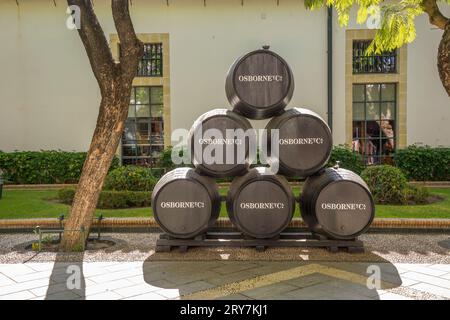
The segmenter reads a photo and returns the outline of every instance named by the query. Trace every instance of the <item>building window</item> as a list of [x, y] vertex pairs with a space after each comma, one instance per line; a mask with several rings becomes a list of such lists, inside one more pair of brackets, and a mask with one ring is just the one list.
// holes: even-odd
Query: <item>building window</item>
[[144, 46], [144, 53], [142, 58], [139, 62], [137, 73], [137, 77], [162, 77], [163, 73], [163, 62], [162, 43], [145, 43]]
[[164, 147], [163, 99], [163, 86], [136, 86], [132, 88], [128, 115], [122, 139], [122, 161], [123, 165], [132, 164], [151, 167], [155, 166]]
[[366, 55], [365, 52], [369, 46], [372, 40], [353, 40], [353, 74], [362, 74], [385, 73], [397, 73], [397, 51], [388, 52], [380, 54], [376, 54]]
[[396, 124], [397, 94], [397, 85], [394, 83], [383, 83], [379, 84], [353, 84], [353, 132], [352, 149], [363, 155], [366, 164], [392, 164], [392, 157], [396, 144]]

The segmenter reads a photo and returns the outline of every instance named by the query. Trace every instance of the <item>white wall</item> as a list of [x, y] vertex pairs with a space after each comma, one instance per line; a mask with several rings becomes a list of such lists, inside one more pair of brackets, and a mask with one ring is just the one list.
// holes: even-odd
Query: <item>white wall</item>
[[[302, 0], [283, 0], [278, 7], [275, 0], [245, 0], [243, 7], [240, 0], [207, 0], [207, 6], [200, 0], [170, 0], [170, 6], [166, 6], [164, 1], [133, 0], [131, 11], [136, 33], [170, 33], [171, 98], [172, 128], [188, 128], [197, 117], [211, 108], [228, 106], [224, 89], [226, 73], [233, 60], [245, 52], [258, 48], [263, 44], [270, 44], [272, 49], [285, 58], [293, 70], [296, 86], [290, 106], [308, 106], [326, 119], [327, 104], [326, 87], [326, 9], [306, 12]], [[87, 150], [96, 121], [100, 95], [82, 44], [76, 32], [65, 29], [66, 1], [58, 0], [56, 8], [49, 0], [20, 1], [19, 8], [13, 0], [0, 2], [0, 39], [2, 46], [0, 53], [0, 151], [46, 149]], [[435, 64], [436, 54], [441, 31], [431, 30], [425, 16], [418, 19], [418, 38], [408, 49], [408, 144], [419, 141], [433, 145], [450, 145], [450, 101], [440, 84]], [[345, 31], [337, 25], [336, 16], [333, 29], [334, 97], [334, 139], [336, 144], [345, 142]], [[107, 35], [115, 32], [108, 0], [95, 0], [95, 9]], [[260, 121], [254, 125], [261, 127], [266, 121]], [[351, 22], [349, 28], [361, 27]]]
[[[206, 8], [200, 0], [171, 0], [168, 7], [161, 1], [134, 0], [131, 10], [136, 33], [170, 33], [171, 97], [172, 128], [188, 128], [199, 115], [214, 107], [228, 107], [224, 89], [226, 73], [233, 60], [248, 51], [259, 48], [264, 44], [270, 44], [272, 49], [284, 57], [293, 69], [296, 86], [291, 106], [308, 106], [326, 118], [326, 10], [306, 12], [301, 1], [285, 0], [278, 6], [274, 0], [246, 0], [243, 7], [240, 1], [208, 0]], [[0, 6], [0, 39], [4, 45], [0, 54], [2, 69], [0, 76], [1, 115], [0, 122], [0, 150], [31, 150], [42, 149], [87, 150], [95, 123], [100, 96], [78, 33], [65, 29], [65, 1], [57, 1], [57, 7], [53, 6], [51, 0], [20, 1], [19, 9], [14, 1], [2, 2]], [[108, 0], [95, 0], [95, 8], [106, 34], [115, 33]], [[255, 125], [263, 126], [264, 122]]]

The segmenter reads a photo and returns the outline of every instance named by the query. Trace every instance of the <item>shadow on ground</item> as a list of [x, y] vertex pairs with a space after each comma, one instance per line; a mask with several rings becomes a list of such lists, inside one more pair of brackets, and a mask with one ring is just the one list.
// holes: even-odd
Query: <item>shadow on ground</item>
[[[379, 256], [370, 252], [359, 254], [330, 253], [325, 250], [298, 250], [295, 259], [282, 261], [268, 261], [264, 255], [280, 254], [281, 248], [259, 253], [252, 249], [233, 249], [223, 248], [207, 254], [210, 258], [219, 256], [223, 260], [204, 260], [195, 258], [196, 253], [203, 257], [206, 249], [194, 249], [186, 254], [177, 252], [163, 253], [157, 253], [149, 257], [143, 264], [143, 273], [145, 282], [153, 286], [173, 290], [173, 297], [180, 295], [180, 299], [367, 299], [380, 299], [377, 290], [384, 290], [399, 287], [402, 283], [398, 272], [393, 264]], [[351, 256], [350, 261], [344, 258]], [[326, 262], [324, 256], [329, 257]]]

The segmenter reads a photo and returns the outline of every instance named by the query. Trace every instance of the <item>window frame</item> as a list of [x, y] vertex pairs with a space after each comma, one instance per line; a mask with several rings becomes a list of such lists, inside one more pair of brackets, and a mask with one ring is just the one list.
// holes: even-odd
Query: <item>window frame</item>
[[[370, 82], [368, 83], [353, 83], [352, 88], [352, 132], [355, 130], [355, 122], [362, 122], [364, 133], [364, 137], [358, 137], [358, 140], [364, 143], [368, 140], [373, 141], [378, 141], [379, 145], [375, 155], [371, 155], [376, 158], [375, 164], [381, 164], [385, 163], [383, 160], [390, 157], [389, 155], [383, 155], [381, 145], [392, 138], [394, 146], [393, 151], [394, 153], [398, 147], [399, 132], [398, 134], [398, 102], [398, 83], [394, 82]], [[371, 120], [377, 123], [379, 127], [379, 133], [377, 137], [367, 138], [367, 125]], [[381, 127], [382, 121], [393, 121], [393, 137], [383, 137], [383, 131]], [[393, 94], [394, 100], [384, 100], [381, 88], [382, 85], [394, 85], [394, 92]], [[390, 119], [382, 117], [382, 103], [393, 103], [393, 115]], [[364, 110], [364, 119], [355, 119], [353, 109], [354, 103], [359, 103], [363, 104]], [[378, 85], [379, 97], [375, 100], [368, 100], [367, 95], [369, 85]], [[372, 103], [376, 104], [378, 109], [377, 115], [377, 119], [369, 119], [367, 115], [368, 113], [368, 104]], [[364, 101], [354, 100], [355, 86], [363, 86], [364, 90]], [[366, 166], [369, 158], [365, 152], [358, 152], [363, 158]], [[354, 133], [352, 133], [352, 143], [355, 141]]]
[[[153, 167], [159, 157], [152, 155], [155, 149], [159, 153], [164, 150], [164, 115], [162, 114], [156, 118], [152, 114], [152, 106], [161, 107], [164, 111], [164, 101], [163, 97], [164, 93], [164, 87], [161, 85], [152, 86], [146, 85], [142, 86], [140, 85], [136, 86], [133, 86], [130, 95], [129, 109], [134, 106], [133, 117], [127, 117], [125, 126], [132, 124], [134, 131], [134, 140], [125, 138], [125, 128], [121, 140], [121, 161], [127, 160], [131, 160], [133, 164], [138, 164], [136, 160], [145, 159], [149, 159], [149, 167]], [[147, 91], [148, 97], [148, 103], [137, 103], [137, 90], [144, 87]], [[138, 139], [137, 134], [139, 131], [139, 122], [147, 124], [147, 139]], [[137, 106], [148, 106], [149, 110], [149, 117], [137, 117]], [[163, 90], [161, 92], [161, 99], [158, 103], [152, 100], [152, 91], [157, 89]], [[152, 125], [157, 122], [161, 127], [161, 132], [157, 140], [153, 134]], [[147, 147], [148, 149], [147, 155], [139, 155], [139, 148], [144, 148]], [[124, 148], [130, 148], [134, 150], [132, 155], [124, 155]], [[134, 103], [131, 103], [131, 98], [133, 98]]]

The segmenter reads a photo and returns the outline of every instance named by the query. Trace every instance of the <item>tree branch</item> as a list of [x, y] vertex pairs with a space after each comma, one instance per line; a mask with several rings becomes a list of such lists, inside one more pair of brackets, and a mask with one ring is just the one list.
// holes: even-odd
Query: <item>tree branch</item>
[[423, 0], [422, 5], [423, 10], [428, 14], [430, 23], [434, 25], [443, 30], [444, 30], [447, 24], [448, 22], [449, 24], [449, 19], [444, 16], [440, 11], [438, 6], [436, 2], [436, 0]]
[[78, 30], [79, 35], [85, 47], [94, 75], [103, 94], [111, 82], [114, 77], [115, 64], [113, 59], [112, 54], [102, 28], [94, 12], [92, 5], [91, 0], [67, 0], [69, 6], [71, 5], [75, 5], [79, 7], [81, 16], [80, 27]]
[[122, 75], [133, 78], [136, 72], [138, 59], [142, 57], [143, 51], [143, 44], [136, 36], [129, 12], [129, 4], [128, 0], [112, 0], [112, 12], [115, 25], [121, 45], [120, 64]]

